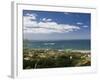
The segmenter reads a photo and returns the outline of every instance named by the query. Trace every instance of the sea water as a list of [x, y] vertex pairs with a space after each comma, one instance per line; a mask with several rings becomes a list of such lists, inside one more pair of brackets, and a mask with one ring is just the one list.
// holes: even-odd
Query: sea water
[[91, 46], [91, 41], [89, 40], [50, 40], [46, 41], [48, 40], [41, 41], [37, 40], [38, 41], [34, 40], [29, 40], [25, 41], [25, 39], [23, 45], [24, 43], [24, 47], [31, 48], [39, 48], [52, 49], [67, 49], [80, 50], [90, 50]]

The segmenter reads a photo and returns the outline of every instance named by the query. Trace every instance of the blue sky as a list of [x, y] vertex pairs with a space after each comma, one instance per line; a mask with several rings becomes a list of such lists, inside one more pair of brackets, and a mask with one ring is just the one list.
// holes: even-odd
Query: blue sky
[[23, 29], [24, 39], [35, 40], [62, 40], [83, 39], [90, 39], [90, 33], [91, 31], [90, 32], [91, 24], [91, 14], [87, 13], [82, 13], [61, 12], [44, 11], [40, 11], [28, 10], [23, 10]]

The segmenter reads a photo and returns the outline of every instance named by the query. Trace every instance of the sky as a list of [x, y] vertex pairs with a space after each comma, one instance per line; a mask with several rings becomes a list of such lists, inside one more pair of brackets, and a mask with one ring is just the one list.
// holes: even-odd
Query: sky
[[74, 40], [79, 39], [90, 39], [91, 29], [91, 14], [89, 13], [85, 13], [69, 12], [61, 12], [45, 11], [41, 11], [27, 10], [23, 10], [23, 38], [29, 40], [71, 40], [76, 39]]

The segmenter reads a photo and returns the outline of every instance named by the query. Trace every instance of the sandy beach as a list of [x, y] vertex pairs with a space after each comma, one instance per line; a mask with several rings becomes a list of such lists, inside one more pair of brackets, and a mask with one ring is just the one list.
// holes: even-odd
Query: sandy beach
[[91, 53], [91, 51], [89, 50], [72, 50], [72, 52], [76, 52], [87, 53]]

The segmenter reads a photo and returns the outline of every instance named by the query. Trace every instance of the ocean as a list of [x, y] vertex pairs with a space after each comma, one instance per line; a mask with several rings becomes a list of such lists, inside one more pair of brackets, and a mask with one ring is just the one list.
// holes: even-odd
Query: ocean
[[90, 50], [91, 48], [91, 41], [89, 40], [58, 40], [52, 41], [54, 40], [48, 41], [42, 41], [28, 40], [24, 40], [23, 45], [24, 47], [31, 48], [37, 48], [50, 49], [67, 49], [80, 50]]

